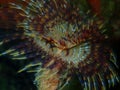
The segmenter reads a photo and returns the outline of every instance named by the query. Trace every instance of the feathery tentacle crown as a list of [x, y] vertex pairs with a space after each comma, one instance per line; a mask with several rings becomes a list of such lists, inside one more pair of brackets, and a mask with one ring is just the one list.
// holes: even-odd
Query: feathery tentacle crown
[[7, 43], [7, 44], [16, 40], [23, 40], [19, 44], [12, 46], [4, 52], [0, 54], [0, 55], [4, 55], [7, 54], [13, 59], [30, 59], [32, 58], [34, 62], [26, 66], [21, 70], [19, 72], [23, 71], [31, 67], [38, 66], [36, 70], [36, 76], [35, 81], [37, 85], [39, 90], [61, 90], [69, 81], [73, 75], [77, 75], [84, 90], [97, 90], [106, 89], [106, 83], [110, 88], [110, 86], [115, 84], [119, 80], [117, 74], [114, 69], [116, 65], [116, 61], [113, 54], [112, 50], [104, 45], [103, 42], [106, 38], [106, 35], [104, 35], [104, 31], [102, 28], [103, 24], [102, 20], [101, 20], [94, 16], [91, 16], [90, 13], [85, 13], [80, 10], [80, 9], [73, 5], [71, 5], [69, 0], [21, 0], [21, 2], [27, 3], [27, 7], [22, 5], [23, 4], [17, 4], [13, 3], [11, 4], [11, 8], [16, 8], [14, 9], [19, 10], [19, 14], [23, 17], [24, 17], [23, 21], [17, 23], [17, 29], [14, 31], [10, 31], [9, 34], [1, 33], [4, 35], [0, 37], [1, 42], [0, 43], [1, 46]]

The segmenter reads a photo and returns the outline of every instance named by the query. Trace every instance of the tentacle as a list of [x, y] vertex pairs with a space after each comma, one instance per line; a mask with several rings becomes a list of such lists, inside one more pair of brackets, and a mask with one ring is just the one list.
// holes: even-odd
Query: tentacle
[[[19, 12], [17, 14], [21, 16], [21, 20], [15, 21], [16, 25], [14, 26], [15, 30], [5, 30], [4, 32], [2, 28], [0, 31], [0, 48], [4, 47], [4, 50], [0, 50], [0, 55], [7, 55], [11, 58], [15, 60], [16, 59], [21, 60], [25, 59], [32, 60], [32, 62], [24, 67], [24, 68], [18, 71], [19, 73], [23, 71], [28, 70], [28, 72], [36, 72], [35, 81], [37, 85], [39, 90], [61, 90], [67, 85], [73, 74], [77, 74], [81, 84], [82, 84], [84, 90], [101, 90], [99, 89], [106, 90], [106, 82], [108, 83], [109, 87], [114, 86], [117, 81], [119, 82], [119, 79], [114, 67], [117, 66], [114, 56], [110, 48], [104, 45], [104, 41], [107, 37], [104, 32], [106, 31], [103, 21], [95, 16], [92, 16], [89, 10], [85, 14], [81, 8], [76, 7], [75, 5], [71, 5], [69, 0], [21, 0], [19, 4], [15, 3], [11, 3], [10, 8]], [[22, 3], [26, 3], [25, 7]], [[111, 63], [114, 63], [113, 67]]]
[[38, 67], [37, 72], [36, 70], [35, 83], [37, 84], [38, 90], [62, 90], [68, 83], [70, 79], [70, 77], [68, 77], [68, 70], [64, 68], [65, 67], [61, 65], [64, 63], [61, 62], [60, 64], [58, 60], [58, 62], [54, 62], [54, 57], [51, 61], [51, 62], [46, 63], [44, 66]]

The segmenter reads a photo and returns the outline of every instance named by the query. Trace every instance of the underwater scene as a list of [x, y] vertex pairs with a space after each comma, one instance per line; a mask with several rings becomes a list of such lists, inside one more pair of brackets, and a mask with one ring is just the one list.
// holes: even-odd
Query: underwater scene
[[120, 90], [120, 74], [119, 70], [120, 66], [120, 4], [120, 0], [0, 0], [0, 90]]

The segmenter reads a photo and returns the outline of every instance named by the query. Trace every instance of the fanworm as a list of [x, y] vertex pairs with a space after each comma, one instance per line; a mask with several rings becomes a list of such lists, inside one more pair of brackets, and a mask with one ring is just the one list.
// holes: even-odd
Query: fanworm
[[[9, 8], [14, 11], [16, 11], [16, 17], [20, 17], [20, 20], [16, 20], [16, 25], [12, 24], [17, 28], [13, 30], [7, 29], [3, 31], [1, 28], [0, 35], [0, 47], [3, 47], [5, 45], [9, 45], [5, 51], [0, 52], [0, 56], [5, 55], [9, 56], [12, 59], [19, 60], [30, 59], [33, 61], [22, 69], [17, 72], [21, 72], [35, 67], [34, 72], [36, 72], [35, 77], [35, 83], [39, 90], [62, 90], [69, 82], [74, 75], [77, 76], [83, 89], [84, 90], [106, 90], [107, 86], [109, 87], [114, 86], [116, 82], [120, 82], [119, 81], [118, 75], [115, 69], [117, 66], [115, 57], [111, 48], [104, 44], [105, 40], [109, 37], [103, 32], [105, 31], [104, 26], [104, 21], [96, 16], [91, 14], [90, 11], [84, 12], [76, 6], [69, 2], [73, 0], [22, 0], [20, 1], [18, 0], [18, 3], [10, 3]], [[9, 15], [10, 10], [5, 12]]]

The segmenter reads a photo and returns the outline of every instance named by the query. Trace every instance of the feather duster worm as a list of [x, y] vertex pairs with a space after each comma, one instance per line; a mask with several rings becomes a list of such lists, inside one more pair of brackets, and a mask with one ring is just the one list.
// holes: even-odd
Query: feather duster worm
[[[95, 16], [93, 16], [88, 12], [82, 12], [82, 10], [71, 4], [69, 0], [21, 0], [20, 3], [11, 3], [10, 8], [17, 11], [16, 15], [22, 18], [16, 22], [17, 24], [15, 30], [11, 30], [7, 29], [5, 31], [1, 30], [0, 35], [0, 46], [10, 45], [10, 47], [6, 47], [6, 50], [0, 54], [0, 55], [7, 55], [11, 58], [17, 60], [31, 59], [34, 61], [27, 65], [22, 69], [18, 72], [21, 72], [30, 68], [37, 67], [34, 71], [36, 72], [35, 77], [36, 75], [35, 82], [39, 90], [60, 90], [64, 88], [68, 84], [72, 77], [72, 76], [77, 75], [82, 86], [84, 90], [106, 90], [107, 85], [113, 87], [116, 82], [120, 82], [115, 68], [117, 67], [115, 58], [113, 53], [111, 49], [103, 43], [107, 37], [104, 33], [105, 29], [102, 27], [104, 26], [103, 21]], [[24, 3], [28, 6], [25, 6], [21, 3]], [[14, 42], [14, 46], [10, 44]]]

